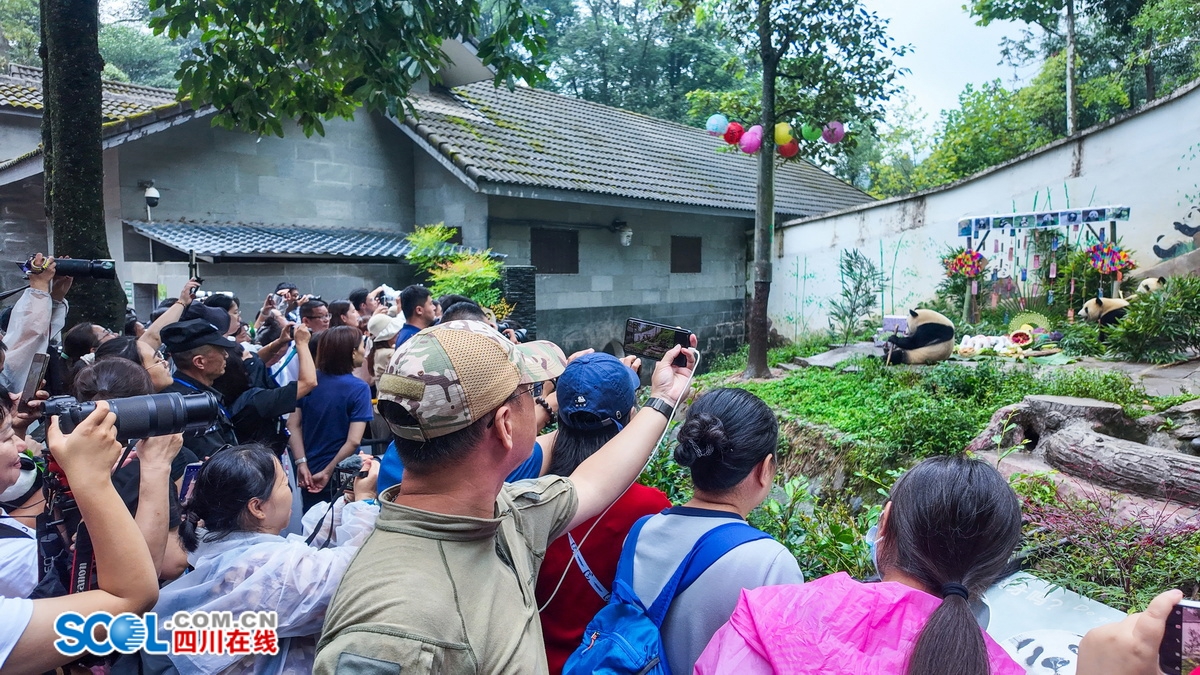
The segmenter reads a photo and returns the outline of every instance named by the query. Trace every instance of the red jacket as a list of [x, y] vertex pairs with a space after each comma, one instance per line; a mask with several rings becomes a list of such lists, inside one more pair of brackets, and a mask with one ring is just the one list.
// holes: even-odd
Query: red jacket
[[[554, 599], [540, 614], [550, 672], [555, 675], [560, 673], [568, 657], [581, 643], [585, 627], [606, 603], [589, 583], [573, 559], [568, 535], [564, 534], [549, 544], [536, 584], [536, 597], [540, 608], [552, 594]], [[580, 547], [582, 556], [598, 581], [610, 592], [624, 540], [635, 522], [643, 516], [658, 513], [671, 506], [664, 492], [634, 483], [611, 507], [585, 541], [580, 542], [596, 521], [596, 517], [585, 522], [568, 533]], [[561, 578], [563, 583], [554, 594]], [[564, 579], [563, 571], [570, 566]]]

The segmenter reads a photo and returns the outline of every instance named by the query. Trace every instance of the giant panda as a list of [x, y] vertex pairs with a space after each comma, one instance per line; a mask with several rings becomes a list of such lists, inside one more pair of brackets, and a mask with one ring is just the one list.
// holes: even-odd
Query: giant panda
[[885, 359], [888, 364], [932, 364], [948, 359], [954, 349], [955, 335], [955, 326], [947, 317], [935, 311], [924, 309], [910, 309], [905, 338], [894, 335], [888, 338], [885, 347]]
[[1148, 278], [1141, 281], [1137, 288], [1137, 295], [1148, 294], [1152, 293], [1160, 289], [1166, 284], [1166, 277], [1158, 277], [1156, 278]]
[[1097, 323], [1103, 328], [1113, 326], [1125, 315], [1130, 304], [1128, 300], [1113, 298], [1092, 298], [1085, 302], [1079, 313], [1080, 320]]

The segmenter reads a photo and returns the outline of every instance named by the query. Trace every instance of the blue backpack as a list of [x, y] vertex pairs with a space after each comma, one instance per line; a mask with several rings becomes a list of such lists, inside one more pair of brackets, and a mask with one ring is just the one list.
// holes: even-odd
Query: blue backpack
[[635, 522], [623, 546], [609, 602], [592, 620], [585, 630], [582, 643], [568, 659], [562, 671], [563, 675], [580, 675], [598, 673], [608, 675], [670, 675], [660, 631], [662, 623], [674, 598], [684, 591], [716, 561], [737, 546], [770, 536], [742, 522], [728, 523], [709, 530], [696, 543], [677, 568], [664, 588], [648, 609], [633, 591], [633, 564], [638, 536], [643, 526], [653, 516], [646, 516]]

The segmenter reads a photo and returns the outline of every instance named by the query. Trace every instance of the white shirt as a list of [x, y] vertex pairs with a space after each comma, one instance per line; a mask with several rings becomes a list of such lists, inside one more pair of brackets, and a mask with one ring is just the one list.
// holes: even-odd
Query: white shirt
[[7, 526], [24, 533], [27, 537], [0, 537], [0, 597], [19, 598], [26, 598], [32, 593], [38, 583], [39, 573], [38, 557], [35, 531], [13, 518], [7, 516], [4, 510], [0, 508], [0, 524]]
[[276, 382], [279, 387], [283, 387], [292, 382], [298, 380], [299, 372], [299, 361], [294, 342], [288, 349], [280, 361], [269, 367], [269, 374]]
[[0, 669], [3, 669], [9, 655], [24, 632], [31, 618], [33, 607], [33, 601], [26, 599], [17, 599], [5, 597], [0, 597], [0, 617], [4, 617], [4, 621], [0, 621]]

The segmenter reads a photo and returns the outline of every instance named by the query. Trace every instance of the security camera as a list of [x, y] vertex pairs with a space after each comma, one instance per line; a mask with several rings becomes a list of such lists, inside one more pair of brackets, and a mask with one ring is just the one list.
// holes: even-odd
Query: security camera
[[149, 207], [155, 207], [159, 204], [160, 196], [159, 191], [152, 186], [147, 186], [144, 193], [146, 205]]

